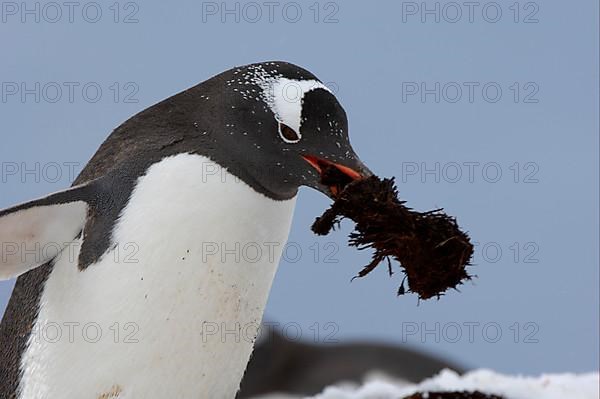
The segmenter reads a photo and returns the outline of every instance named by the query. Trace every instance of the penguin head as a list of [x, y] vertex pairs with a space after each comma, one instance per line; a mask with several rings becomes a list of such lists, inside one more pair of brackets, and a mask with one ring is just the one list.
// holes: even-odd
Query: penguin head
[[[145, 109], [119, 126], [100, 147], [91, 162], [94, 167], [84, 169], [79, 179], [86, 180], [93, 176], [128, 173], [135, 177], [143, 173], [151, 164], [169, 156], [184, 152], [205, 156], [254, 189], [272, 199], [281, 200], [293, 198], [301, 186], [312, 187], [334, 198], [345, 183], [371, 175], [354, 151], [348, 137], [348, 123], [345, 111], [332, 92], [310, 72], [298, 66], [284, 62], [264, 62], [231, 69]], [[338, 172], [336, 178], [343, 184], [329, 184], [323, 177], [333, 171]]]
[[245, 181], [272, 198], [285, 199], [295, 196], [300, 186], [309, 186], [335, 198], [341, 187], [334, 184], [323, 184], [323, 174], [333, 169], [348, 181], [372, 175], [356, 154], [349, 141], [347, 116], [343, 108], [331, 91], [311, 73], [297, 66], [282, 62], [266, 62], [233, 69], [211, 79], [198, 91], [197, 100], [210, 111], [198, 116], [197, 123], [209, 121], [205, 128], [197, 129], [212, 138], [214, 145], [227, 154], [228, 159], [222, 164], [231, 166], [230, 170]]

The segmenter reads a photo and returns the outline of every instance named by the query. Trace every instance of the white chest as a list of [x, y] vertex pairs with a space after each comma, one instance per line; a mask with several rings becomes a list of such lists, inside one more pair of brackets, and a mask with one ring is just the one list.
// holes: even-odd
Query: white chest
[[45, 286], [38, 318], [22, 361], [21, 399], [58, 398], [68, 399], [193, 398], [232, 398], [237, 390], [249, 357], [283, 247], [287, 239], [295, 201], [273, 201], [258, 193], [226, 172], [212, 173], [220, 168], [206, 158], [194, 155], [180, 154], [153, 165], [139, 181], [114, 230], [115, 247], [83, 272], [76, 270], [77, 244], [61, 254]]

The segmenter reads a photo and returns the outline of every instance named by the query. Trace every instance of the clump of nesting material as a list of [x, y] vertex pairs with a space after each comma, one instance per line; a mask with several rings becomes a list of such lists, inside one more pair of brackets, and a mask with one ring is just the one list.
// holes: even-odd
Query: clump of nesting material
[[[441, 296], [448, 289], [455, 288], [472, 277], [466, 271], [473, 254], [473, 247], [467, 234], [460, 230], [455, 218], [448, 216], [440, 209], [422, 213], [410, 209], [398, 197], [398, 193], [393, 179], [380, 179], [377, 175], [352, 181], [332, 167], [322, 174], [322, 183], [332, 188], [336, 198], [334, 203], [312, 224], [312, 230], [318, 235], [326, 235], [344, 218], [352, 219], [356, 223], [355, 230], [349, 235], [349, 245], [363, 249], [370, 248], [374, 250], [372, 261], [361, 270], [356, 277], [365, 277], [386, 259], [390, 276], [392, 272], [391, 259], [399, 262], [405, 274], [408, 285], [408, 292], [414, 292], [422, 299]], [[402, 296], [406, 291], [403, 279], [397, 293]]]

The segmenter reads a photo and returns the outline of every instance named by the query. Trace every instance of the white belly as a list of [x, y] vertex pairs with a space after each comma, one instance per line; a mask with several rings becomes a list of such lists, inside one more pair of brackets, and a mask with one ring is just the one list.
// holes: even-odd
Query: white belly
[[113, 235], [117, 246], [105, 254], [100, 261], [81, 272], [76, 268], [77, 250], [62, 252], [45, 286], [38, 318], [22, 361], [22, 376], [19, 399], [32, 399], [231, 398], [235, 395], [252, 350], [254, 336], [261, 319], [283, 246], [287, 239], [295, 201], [272, 201], [227, 173], [212, 174], [215, 165], [205, 157], [181, 154], [153, 165], [139, 181], [128, 204], [122, 213]]

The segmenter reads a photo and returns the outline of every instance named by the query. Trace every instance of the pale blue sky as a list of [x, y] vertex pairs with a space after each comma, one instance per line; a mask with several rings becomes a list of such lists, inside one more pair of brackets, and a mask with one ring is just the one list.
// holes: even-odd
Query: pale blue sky
[[[140, 3], [120, 3], [118, 16], [107, 2], [96, 24], [96, 8], [83, 1], [73, 11], [71, 24], [68, 8], [58, 11], [39, 2], [39, 23], [17, 3], [3, 2], [0, 31], [2, 97], [0, 101], [1, 161], [0, 208], [69, 186], [71, 163], [78, 172], [110, 131], [130, 116], [152, 104], [232, 66], [264, 60], [286, 60], [304, 66], [333, 87], [349, 115], [351, 141], [362, 158], [378, 175], [398, 177], [400, 195], [419, 210], [444, 206], [479, 243], [473, 271], [479, 278], [438, 301], [417, 303], [416, 296], [394, 297], [400, 274], [389, 280], [383, 268], [364, 280], [348, 282], [370, 256], [344, 245], [349, 227], [322, 239], [311, 234], [310, 223], [330, 202], [321, 194], [304, 189], [300, 195], [290, 238], [303, 250], [298, 262], [283, 261], [274, 284], [266, 315], [269, 320], [298, 324], [308, 340], [320, 329], [319, 342], [331, 331], [339, 340], [368, 339], [402, 343], [445, 356], [468, 366], [483, 366], [514, 373], [598, 370], [599, 326], [598, 189], [598, 1], [560, 2], [480, 3], [471, 11], [462, 5], [459, 17], [454, 3], [439, 2], [439, 16], [423, 13], [420, 2], [365, 2], [275, 3], [271, 17], [265, 3], [240, 3], [237, 23], [235, 13], [222, 15], [221, 2], [146, 0]], [[13, 283], [1, 282], [0, 309], [5, 306]], [[37, 103], [34, 94], [23, 94], [22, 82], [41, 97]], [[97, 87], [103, 91], [97, 102], [92, 102]], [[435, 10], [436, 3], [429, 1], [426, 8]], [[332, 248], [338, 252], [326, 259]]]

